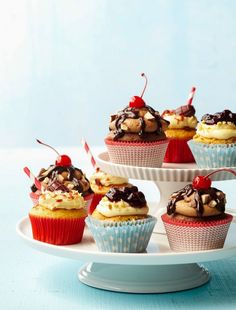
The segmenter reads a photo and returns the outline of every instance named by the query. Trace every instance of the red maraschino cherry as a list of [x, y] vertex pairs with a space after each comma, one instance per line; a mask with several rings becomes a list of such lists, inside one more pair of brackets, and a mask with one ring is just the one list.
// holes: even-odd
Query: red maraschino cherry
[[50, 148], [58, 154], [58, 156], [55, 163], [56, 166], [60, 166], [64, 167], [71, 166], [72, 164], [70, 157], [66, 155], [60, 155], [58, 151], [49, 145], [44, 143], [37, 139], [35, 140], [40, 144], [41, 144]]
[[145, 78], [145, 83], [144, 88], [140, 97], [138, 96], [133, 96], [130, 101], [129, 103], [129, 107], [140, 108], [144, 107], [146, 105], [143, 99], [142, 98], [146, 89], [147, 83], [147, 78], [145, 74], [143, 73], [141, 73], [141, 76]]
[[193, 180], [192, 185], [194, 189], [207, 189], [211, 187], [211, 179], [207, 178], [209, 177], [203, 176], [196, 176]]
[[205, 176], [196, 176], [193, 180], [192, 184], [193, 188], [198, 190], [199, 189], [209, 189], [211, 187], [211, 183], [212, 183], [210, 178], [208, 177], [218, 172], [223, 171], [229, 172], [235, 175], [236, 177], [236, 171], [235, 171], [231, 169], [223, 168], [214, 171]]
[[56, 165], [57, 166], [61, 166], [65, 167], [67, 166], [71, 166], [72, 164], [70, 157], [66, 155], [59, 155], [57, 158], [56, 163], [55, 161]]

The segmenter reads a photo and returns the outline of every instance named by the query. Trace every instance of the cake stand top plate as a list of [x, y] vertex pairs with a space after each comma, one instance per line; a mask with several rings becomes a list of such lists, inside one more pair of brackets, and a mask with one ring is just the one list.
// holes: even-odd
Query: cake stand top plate
[[[123, 176], [128, 178], [135, 179], [155, 181], [166, 182], [191, 182], [195, 176], [200, 175], [206, 175], [210, 173], [219, 169], [220, 168], [198, 168], [195, 163], [177, 164], [170, 164], [164, 163], [161, 168], [143, 167], [131, 166], [112, 163], [107, 152], [104, 152], [99, 154], [96, 158], [97, 165], [104, 171], [113, 175]], [[236, 178], [233, 174], [223, 171], [217, 173], [212, 175], [211, 178], [214, 181], [229, 180], [236, 179]], [[236, 167], [232, 167], [232, 169], [236, 170]]]
[[223, 249], [219, 249], [204, 251], [182, 252], [172, 252], [169, 247], [166, 235], [158, 233], [153, 233], [147, 249], [146, 253], [108, 253], [99, 251], [88, 229], [86, 227], [84, 234], [83, 241], [79, 244], [64, 246], [58, 246], [38, 241], [33, 239], [30, 222], [28, 217], [23, 217], [16, 226], [17, 234], [30, 246], [40, 251], [53, 255], [89, 262], [128, 265], [168, 265], [192, 263], [222, 259], [236, 255], [236, 241], [235, 237], [236, 231], [236, 225], [235, 220], [231, 225], [226, 240], [225, 244]]

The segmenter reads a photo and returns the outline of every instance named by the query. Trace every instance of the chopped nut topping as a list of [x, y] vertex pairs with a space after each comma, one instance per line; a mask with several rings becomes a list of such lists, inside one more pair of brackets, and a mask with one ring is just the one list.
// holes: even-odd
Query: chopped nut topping
[[149, 112], [147, 112], [144, 116], [144, 118], [148, 120], [152, 120], [156, 118]]
[[121, 129], [126, 131], [127, 129], [128, 131], [128, 127], [124, 124], [122, 122], [121, 127]]
[[191, 201], [191, 198], [185, 195], [184, 197], [184, 201], [189, 202]]
[[209, 203], [209, 207], [213, 207], [212, 208], [216, 206], [217, 204], [218, 203], [214, 200], [213, 200]]
[[70, 188], [70, 190], [74, 188], [74, 184], [73, 183], [69, 183], [67, 186], [69, 190]]
[[202, 196], [201, 194], [202, 203], [204, 204], [208, 203], [210, 199], [210, 195], [208, 194], [203, 194]]
[[61, 173], [61, 175], [64, 179], [68, 179], [68, 177], [69, 173], [66, 171], [65, 171]]
[[64, 178], [62, 175], [58, 174], [57, 176], [57, 180], [60, 182], [63, 182]]
[[50, 178], [46, 177], [43, 182], [47, 184], [48, 184], [49, 180], [49, 179]]

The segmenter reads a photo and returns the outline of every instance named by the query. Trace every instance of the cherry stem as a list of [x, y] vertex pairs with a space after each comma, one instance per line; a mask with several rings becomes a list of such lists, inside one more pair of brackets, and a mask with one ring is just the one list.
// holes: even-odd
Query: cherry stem
[[54, 151], [60, 156], [59, 152], [55, 149], [49, 145], [44, 143], [37, 139], [35, 140], [40, 144], [41, 144], [50, 148]]
[[146, 73], [141, 73], [141, 76], [145, 78], [145, 83], [144, 88], [142, 92], [141, 97], [142, 98], [146, 89], [148, 80], [147, 79], [147, 78], [145, 74]]
[[207, 178], [217, 172], [224, 171], [229, 172], [235, 175], [236, 177], [236, 171], [232, 170], [233, 169], [221, 168], [223, 169], [219, 169], [208, 174], [209, 175], [204, 176], [204, 178]]

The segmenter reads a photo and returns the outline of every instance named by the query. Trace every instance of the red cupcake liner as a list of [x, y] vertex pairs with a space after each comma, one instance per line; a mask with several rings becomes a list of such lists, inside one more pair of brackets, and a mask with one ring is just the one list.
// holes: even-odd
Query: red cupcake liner
[[104, 194], [100, 194], [94, 193], [93, 199], [91, 203], [89, 208], [88, 209], [88, 214], [90, 214], [91, 215], [96, 208], [100, 201], [104, 196]]
[[105, 141], [108, 151], [111, 162], [119, 164], [129, 165], [133, 166], [150, 167], [161, 167], [162, 165], [168, 143], [168, 139], [152, 142], [134, 142], [120, 141], [116, 141], [105, 139]]
[[165, 214], [161, 217], [165, 227], [170, 247], [173, 251], [179, 252], [188, 251], [197, 251], [208, 250], [212, 249], [223, 248], [224, 244], [230, 224], [233, 218], [233, 216], [229, 214], [224, 214], [227, 216], [223, 219], [211, 220], [203, 222], [189, 222], [176, 219]]
[[190, 139], [169, 139], [169, 143], [165, 154], [164, 161], [166, 163], [194, 163], [195, 161], [194, 157], [187, 143]]
[[80, 243], [82, 239], [85, 225], [85, 217], [81, 218], [69, 219], [58, 219], [35, 216], [29, 214], [32, 229], [33, 237], [36, 240], [56, 245], [66, 245]]

